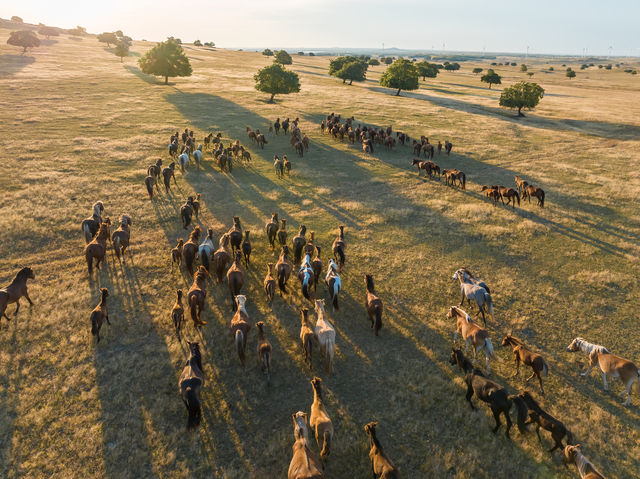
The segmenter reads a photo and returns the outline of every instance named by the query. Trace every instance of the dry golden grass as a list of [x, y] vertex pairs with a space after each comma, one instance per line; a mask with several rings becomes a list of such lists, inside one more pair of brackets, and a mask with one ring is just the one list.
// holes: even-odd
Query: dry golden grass
[[[0, 322], [0, 477], [190, 477], [259, 478], [284, 477], [290, 457], [292, 438], [290, 413], [310, 408], [312, 373], [303, 366], [298, 343], [300, 294], [266, 305], [261, 288], [266, 262], [276, 259], [266, 247], [263, 224], [273, 210], [289, 220], [291, 238], [302, 220], [316, 235], [326, 258], [338, 224], [345, 224], [348, 245], [341, 313], [329, 314], [337, 329], [336, 372], [325, 380], [328, 409], [337, 431], [326, 477], [367, 477], [369, 469], [364, 423], [378, 419], [381, 440], [405, 477], [576, 477], [553, 461], [531, 433], [524, 438], [514, 428], [512, 443], [488, 430], [493, 421], [485, 407], [472, 414], [465, 402], [462, 378], [447, 362], [454, 326], [445, 316], [447, 307], [459, 300], [459, 288], [449, 277], [464, 264], [485, 279], [495, 292], [496, 320], [488, 324], [495, 345], [510, 330], [546, 357], [551, 367], [542, 404], [573, 431], [589, 457], [610, 477], [634, 477], [640, 464], [640, 401], [634, 387], [633, 406], [622, 408], [615, 380], [610, 393], [603, 392], [600, 377], [578, 377], [586, 358], [567, 354], [565, 347], [576, 334], [603, 344], [620, 355], [639, 362], [637, 317], [639, 228], [636, 202], [639, 192], [640, 85], [637, 78], [618, 71], [588, 70], [570, 82], [561, 72], [541, 73], [548, 63], [533, 60], [531, 68], [547, 93], [537, 110], [522, 120], [497, 107], [498, 87], [488, 91], [470, 71], [474, 64], [422, 84], [420, 90], [395, 97], [376, 83], [384, 67], [372, 67], [364, 84], [348, 86], [326, 76], [328, 58], [294, 57], [293, 69], [301, 75], [302, 91], [270, 105], [253, 87], [252, 74], [270, 61], [261, 54], [188, 48], [195, 75], [166, 87], [139, 72], [134, 60], [151, 45], [137, 41], [124, 65], [91, 36], [75, 41], [62, 36], [21, 59], [6, 43], [8, 30], [0, 30], [0, 120], [5, 128], [0, 143], [5, 158], [0, 183], [0, 284], [8, 284], [20, 265], [31, 265], [37, 274], [29, 289], [36, 306], [23, 308], [16, 320]], [[197, 191], [203, 194], [202, 224], [221, 234], [238, 214], [252, 234], [254, 252], [246, 291], [251, 321], [263, 320], [274, 348], [272, 385], [266, 388], [255, 358], [255, 331], [249, 336], [249, 364], [242, 370], [226, 328], [231, 317], [227, 286], [210, 286], [204, 317], [209, 323], [199, 335], [188, 323], [185, 335], [203, 342], [205, 375], [203, 426], [193, 435], [185, 433], [186, 415], [176, 385], [187, 351], [173, 336], [169, 315], [176, 288], [190, 285], [184, 274], [169, 272], [168, 252], [184, 234], [177, 211], [187, 195]], [[302, 130], [312, 138], [311, 152], [299, 160], [284, 137], [271, 137], [264, 151], [248, 144], [254, 159], [250, 167], [237, 166], [232, 175], [220, 174], [207, 155], [204, 170], [180, 175], [173, 196], [147, 200], [143, 182], [146, 166], [165, 153], [169, 133], [191, 127], [199, 137], [211, 129], [247, 144], [245, 126], [264, 129], [276, 117], [300, 117]], [[359, 148], [321, 136], [317, 124], [331, 110], [361, 121], [454, 142], [453, 155], [435, 157], [442, 166], [459, 168], [467, 173], [467, 192], [450, 190], [440, 182], [417, 179], [408, 147], [365, 157]], [[97, 199], [104, 201], [108, 217], [131, 213], [133, 263], [120, 267], [109, 251], [106, 266], [92, 281], [88, 280], [79, 225]], [[516, 173], [547, 190], [547, 207], [495, 208], [481, 197], [479, 184], [512, 184]], [[373, 273], [386, 310], [380, 339], [372, 336], [362, 306], [364, 272]], [[103, 325], [101, 344], [93, 344], [88, 321], [100, 287], [108, 286], [111, 326]], [[514, 392], [524, 387], [523, 376], [512, 380], [512, 352], [498, 349], [494, 377]], [[294, 164], [291, 178], [276, 180], [271, 157], [286, 153]], [[497, 67], [505, 85], [526, 77], [515, 68]]]

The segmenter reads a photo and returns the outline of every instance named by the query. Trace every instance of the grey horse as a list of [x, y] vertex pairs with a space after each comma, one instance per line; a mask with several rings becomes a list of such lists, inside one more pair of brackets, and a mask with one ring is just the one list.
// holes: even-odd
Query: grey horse
[[460, 305], [462, 307], [465, 297], [470, 304], [472, 299], [475, 302], [479, 309], [485, 326], [486, 326], [485, 309], [485, 305], [487, 311], [493, 319], [493, 304], [489, 289], [485, 283], [476, 279], [475, 279], [465, 268], [458, 269], [453, 275], [451, 279], [459, 281], [462, 295]]

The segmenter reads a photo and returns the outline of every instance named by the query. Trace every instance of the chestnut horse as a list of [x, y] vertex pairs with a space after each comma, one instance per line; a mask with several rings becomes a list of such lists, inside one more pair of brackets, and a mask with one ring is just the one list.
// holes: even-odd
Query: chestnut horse
[[268, 299], [268, 303], [271, 305], [273, 301], [275, 290], [276, 285], [276, 281], [273, 275], [273, 268], [274, 264], [270, 262], [267, 265], [267, 275], [266, 275], [263, 283], [263, 287]]
[[232, 310], [236, 312], [236, 296], [239, 295], [244, 283], [244, 272], [241, 266], [242, 254], [240, 251], [236, 251], [235, 258], [233, 263], [227, 272], [227, 277], [230, 294], [232, 302]]
[[382, 325], [383, 301], [376, 295], [373, 279], [371, 275], [366, 274], [364, 277], [367, 291], [365, 305], [369, 319], [371, 323], [371, 328], [374, 329], [374, 333], [377, 337]]
[[194, 262], [197, 256], [199, 247], [198, 242], [200, 237], [201, 231], [199, 226], [195, 226], [193, 230], [190, 234], [189, 240], [184, 244], [182, 249], [183, 253], [184, 260], [189, 276], [193, 278], [194, 272]]
[[33, 270], [29, 267], [24, 267], [19, 271], [10, 285], [4, 288], [0, 289], [0, 320], [3, 316], [8, 320], [10, 320], [6, 313], [7, 306], [12, 303], [16, 303], [16, 309], [14, 313], [14, 318], [18, 314], [20, 307], [19, 299], [23, 296], [26, 298], [30, 305], [34, 305], [28, 294], [27, 285], [27, 279], [36, 279]]
[[471, 343], [474, 348], [474, 362], [478, 352], [482, 349], [485, 353], [487, 369], [487, 373], [490, 374], [490, 357], [496, 358], [492, 344], [487, 331], [475, 323], [465, 311], [455, 306], [451, 306], [447, 314], [447, 318], [456, 318], [457, 322], [457, 328], [454, 337], [454, 342], [460, 332], [465, 342], [465, 353]]
[[307, 414], [300, 411], [293, 415], [294, 435], [293, 455], [289, 466], [287, 479], [321, 479], [324, 477], [322, 464], [316, 455], [310, 448], [308, 442], [307, 419]]
[[100, 226], [98, 233], [85, 248], [85, 257], [88, 267], [89, 275], [91, 275], [93, 270], [93, 259], [96, 258], [96, 268], [100, 270], [100, 265], [103, 261], [106, 253], [106, 244], [110, 234], [109, 223], [103, 222]]
[[231, 255], [228, 249], [229, 239], [229, 234], [224, 234], [219, 241], [219, 247], [213, 255], [213, 263], [218, 283], [222, 283], [224, 277], [225, 271], [231, 259]]
[[544, 209], [545, 192], [541, 188], [531, 185], [527, 185], [524, 189], [522, 196], [522, 200], [527, 199], [530, 204], [532, 196], [537, 198], [538, 202], [537, 205]]
[[377, 437], [376, 432], [377, 422], [370, 422], [364, 426], [364, 431], [369, 435], [370, 443], [370, 450], [369, 455], [371, 463], [371, 468], [374, 479], [396, 479], [400, 478], [398, 470], [392, 461], [385, 452]]
[[516, 370], [512, 377], [518, 376], [520, 363], [521, 362], [531, 367], [533, 372], [526, 380], [526, 383], [535, 376], [538, 379], [542, 395], [545, 395], [541, 377], [541, 375], [548, 375], [548, 365], [542, 356], [527, 349], [520, 340], [508, 334], [502, 341], [502, 346], [511, 346], [515, 357], [515, 364]]
[[245, 363], [246, 353], [246, 347], [248, 335], [251, 328], [251, 323], [245, 306], [246, 300], [246, 296], [238, 294], [234, 298], [236, 305], [235, 309], [236, 311], [230, 323], [230, 330], [234, 340], [239, 359], [244, 367]]
[[323, 463], [327, 460], [330, 453], [331, 446], [334, 430], [332, 422], [328, 414], [322, 398], [322, 380], [318, 377], [314, 377], [311, 381], [314, 393], [314, 399], [311, 407], [311, 411], [309, 425], [314, 429], [315, 433], [316, 442], [319, 448], [321, 448], [320, 456]]
[[195, 326], [201, 326], [206, 324], [206, 321], [201, 321], [201, 312], [204, 307], [207, 293], [206, 286], [206, 279], [210, 276], [204, 266], [200, 266], [198, 270], [193, 277], [194, 281], [188, 292], [187, 297], [192, 320]]

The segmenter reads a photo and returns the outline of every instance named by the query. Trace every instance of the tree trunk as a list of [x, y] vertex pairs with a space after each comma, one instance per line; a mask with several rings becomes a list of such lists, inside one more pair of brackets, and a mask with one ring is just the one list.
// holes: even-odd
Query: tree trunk
[[522, 108], [522, 107], [518, 107], [518, 115], [519, 117], [523, 117], [526, 115], [522, 114], [521, 110]]
[[400, 87], [397, 91], [396, 95], [394, 96], [399, 96], [401, 90]]
[[343, 84], [347, 83], [346, 82], [346, 79], [343, 79]]
[[268, 102], [269, 103], [273, 103], [274, 101], [275, 93], [273, 93], [270, 98]]
[[489, 85], [490, 90], [492, 85], [490, 82]]
[[352, 81], [354, 80], [350, 80], [349, 86], [350, 85], [352, 85]]
[[165, 76], [165, 85], [168, 85], [168, 76]]
[[119, 57], [121, 58], [121, 63], [123, 63], [123, 57]]

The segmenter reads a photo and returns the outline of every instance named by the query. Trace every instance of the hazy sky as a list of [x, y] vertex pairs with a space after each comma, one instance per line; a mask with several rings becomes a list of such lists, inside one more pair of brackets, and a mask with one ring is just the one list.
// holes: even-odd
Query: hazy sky
[[13, 2], [2, 1], [0, 16], [4, 19], [16, 14], [28, 22], [64, 27], [83, 26], [93, 33], [119, 29], [136, 39], [163, 40], [168, 36], [178, 37], [187, 43], [197, 39], [214, 42], [220, 47], [289, 47], [294, 48], [355, 47], [388, 47], [426, 49], [448, 50], [522, 52], [529, 46], [531, 53], [581, 54], [584, 47], [591, 54], [607, 54], [609, 46], [613, 46], [613, 54], [640, 56], [640, 0], [584, 0], [578, 1], [552, 0], [488, 0], [422, 0], [280, 0], [187, 0], [44, 0]]

